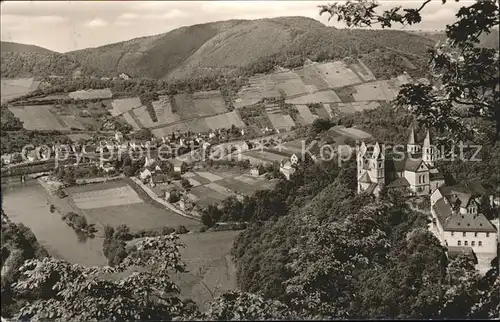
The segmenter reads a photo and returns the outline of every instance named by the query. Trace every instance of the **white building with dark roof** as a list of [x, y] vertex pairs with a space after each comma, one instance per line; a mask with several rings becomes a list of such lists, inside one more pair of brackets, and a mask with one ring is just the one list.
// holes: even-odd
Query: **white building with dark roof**
[[429, 195], [439, 187], [444, 184], [444, 178], [434, 164], [438, 157], [437, 149], [432, 143], [429, 130], [427, 132], [422, 148], [417, 142], [413, 128], [412, 127], [407, 146], [405, 151], [386, 153], [377, 141], [374, 146], [369, 147], [363, 142], [360, 147], [357, 156], [357, 167], [358, 193], [366, 193], [378, 195], [383, 187], [390, 189], [399, 189], [415, 195]]
[[[479, 210], [482, 202], [488, 202], [492, 208], [495, 206], [493, 197], [481, 183], [477, 182], [472, 183], [463, 183], [452, 186], [443, 186], [434, 191], [430, 198], [432, 219], [431, 230], [444, 246], [452, 248], [455, 253], [458, 249], [464, 253], [473, 252], [477, 257], [480, 266], [489, 268], [491, 260], [497, 256], [498, 232], [498, 228], [491, 222]], [[486, 200], [483, 196], [487, 196]]]

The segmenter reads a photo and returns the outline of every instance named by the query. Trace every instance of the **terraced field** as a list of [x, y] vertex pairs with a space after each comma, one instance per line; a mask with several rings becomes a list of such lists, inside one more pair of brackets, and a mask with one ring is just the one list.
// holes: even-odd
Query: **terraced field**
[[59, 130], [61, 131], [68, 130], [68, 126], [64, 122], [64, 121], [55, 116], [52, 110], [53, 107], [50, 105], [35, 105], [31, 106], [10, 106], [9, 108], [13, 113], [17, 117], [23, 122], [23, 127], [28, 130]]
[[37, 89], [40, 85], [40, 81], [37, 81], [33, 78], [19, 78], [17, 79], [1, 79], [0, 98], [2, 104], [6, 102], [29, 93]]
[[69, 97], [75, 99], [83, 100], [100, 99], [108, 99], [112, 98], [112, 94], [111, 89], [108, 88], [104, 89], [95, 89], [76, 91], [69, 93]]

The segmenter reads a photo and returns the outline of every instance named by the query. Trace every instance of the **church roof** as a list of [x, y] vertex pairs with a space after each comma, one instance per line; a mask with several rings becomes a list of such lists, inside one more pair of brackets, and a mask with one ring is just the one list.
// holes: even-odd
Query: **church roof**
[[359, 182], [364, 183], [372, 183], [372, 180], [370, 178], [368, 174], [368, 172], [364, 172], [364, 173], [359, 180]]
[[408, 145], [416, 145], [416, 141], [417, 142], [414, 130], [414, 127], [412, 126], [411, 125], [411, 129], [408, 141]]
[[448, 202], [444, 198], [441, 198], [433, 205], [433, 209], [444, 230], [448, 231], [469, 232], [496, 232], [496, 229], [483, 214], [462, 214], [454, 212]]
[[425, 137], [423, 145], [424, 147], [426, 146], [430, 146], [432, 145], [431, 141], [430, 130], [428, 129]]
[[369, 186], [364, 192], [368, 194], [372, 194], [373, 193], [375, 188], [378, 185], [375, 183], [371, 183]]
[[396, 188], [405, 187], [409, 187], [410, 185], [407, 179], [403, 177], [399, 177], [401, 178], [398, 178], [387, 185], [387, 188]]
[[471, 199], [475, 197], [479, 197], [483, 195], [489, 194], [488, 189], [478, 181], [466, 183], [461, 183], [456, 185], [450, 186], [443, 186], [439, 188], [440, 192], [444, 196], [452, 202], [458, 199], [460, 200], [460, 205], [463, 207], [467, 207]]
[[387, 155], [385, 163], [386, 170], [396, 172], [401, 172], [406, 170], [409, 171], [416, 172], [422, 162], [422, 156], [420, 153], [414, 154], [406, 152], [408, 153], [392, 153]]

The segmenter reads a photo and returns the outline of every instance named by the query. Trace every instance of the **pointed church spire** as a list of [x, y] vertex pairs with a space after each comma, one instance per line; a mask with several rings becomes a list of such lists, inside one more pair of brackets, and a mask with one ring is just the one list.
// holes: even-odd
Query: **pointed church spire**
[[416, 139], [414, 129], [413, 123], [411, 126], [411, 130], [408, 141], [408, 145], [415, 145], [416, 143]]
[[365, 154], [367, 150], [367, 147], [364, 141], [363, 140], [359, 149], [359, 153], [358, 153], [360, 157], [363, 157]]
[[384, 154], [378, 142], [379, 141], [377, 141], [374, 148], [373, 153], [373, 159], [382, 159], [384, 158]]
[[430, 147], [431, 145], [431, 140], [430, 131], [428, 128], [427, 131], [424, 141], [423, 146], [426, 147]]

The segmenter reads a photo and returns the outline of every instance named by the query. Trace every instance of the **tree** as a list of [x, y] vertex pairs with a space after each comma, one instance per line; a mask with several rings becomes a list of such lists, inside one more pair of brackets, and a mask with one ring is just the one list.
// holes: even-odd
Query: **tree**
[[231, 291], [224, 294], [213, 301], [206, 312], [195, 317], [196, 320], [207, 320], [211, 321], [230, 320], [286, 320], [297, 319], [296, 314], [291, 311], [286, 305], [278, 301], [274, 300], [264, 299], [261, 295], [236, 291]]
[[314, 120], [312, 124], [312, 129], [315, 134], [322, 133], [320, 132], [326, 131], [332, 127], [334, 125], [330, 120], [321, 118], [318, 118]]
[[[31, 301], [20, 310], [15, 319], [52, 320], [62, 321], [75, 320], [166, 320], [195, 314], [193, 305], [181, 300], [178, 296], [179, 290], [176, 284], [170, 280], [169, 274], [173, 272], [183, 272], [186, 268], [180, 260], [178, 250], [182, 245], [178, 243], [178, 238], [175, 234], [171, 235], [145, 239], [138, 242], [132, 252], [116, 268], [104, 267], [95, 267], [89, 268], [48, 257], [41, 260], [29, 260], [19, 269], [25, 278], [13, 284], [15, 291], [23, 294], [39, 292], [39, 298]], [[115, 274], [133, 266], [145, 269], [115, 281], [103, 278], [102, 274]]]
[[[475, 117], [487, 119], [495, 123], [495, 140], [500, 139], [500, 95], [498, 85], [500, 81], [498, 44], [495, 49], [480, 47], [480, 39], [484, 34], [488, 34], [499, 25], [499, 10], [498, 1], [477, 1], [471, 5], [462, 7], [457, 14], [458, 21], [446, 27], [447, 41], [431, 51], [430, 70], [432, 74], [431, 85], [419, 83], [403, 85], [396, 101], [398, 106], [407, 109], [417, 116], [418, 121], [427, 126], [436, 128], [444, 133], [449, 132], [453, 136], [440, 139], [463, 138], [478, 131], [465, 123], [466, 118]], [[386, 10], [379, 14], [375, 13], [379, 5], [375, 0], [352, 0], [342, 4], [338, 3], [320, 6], [320, 14], [326, 13], [330, 15], [330, 19], [335, 17], [349, 26], [363, 27], [378, 24], [383, 28], [390, 27], [395, 23], [406, 25], [419, 24], [422, 19], [420, 12], [431, 0], [425, 0], [419, 8], [407, 8], [403, 10], [401, 6]], [[443, 5], [448, 1], [442, 0]]]

